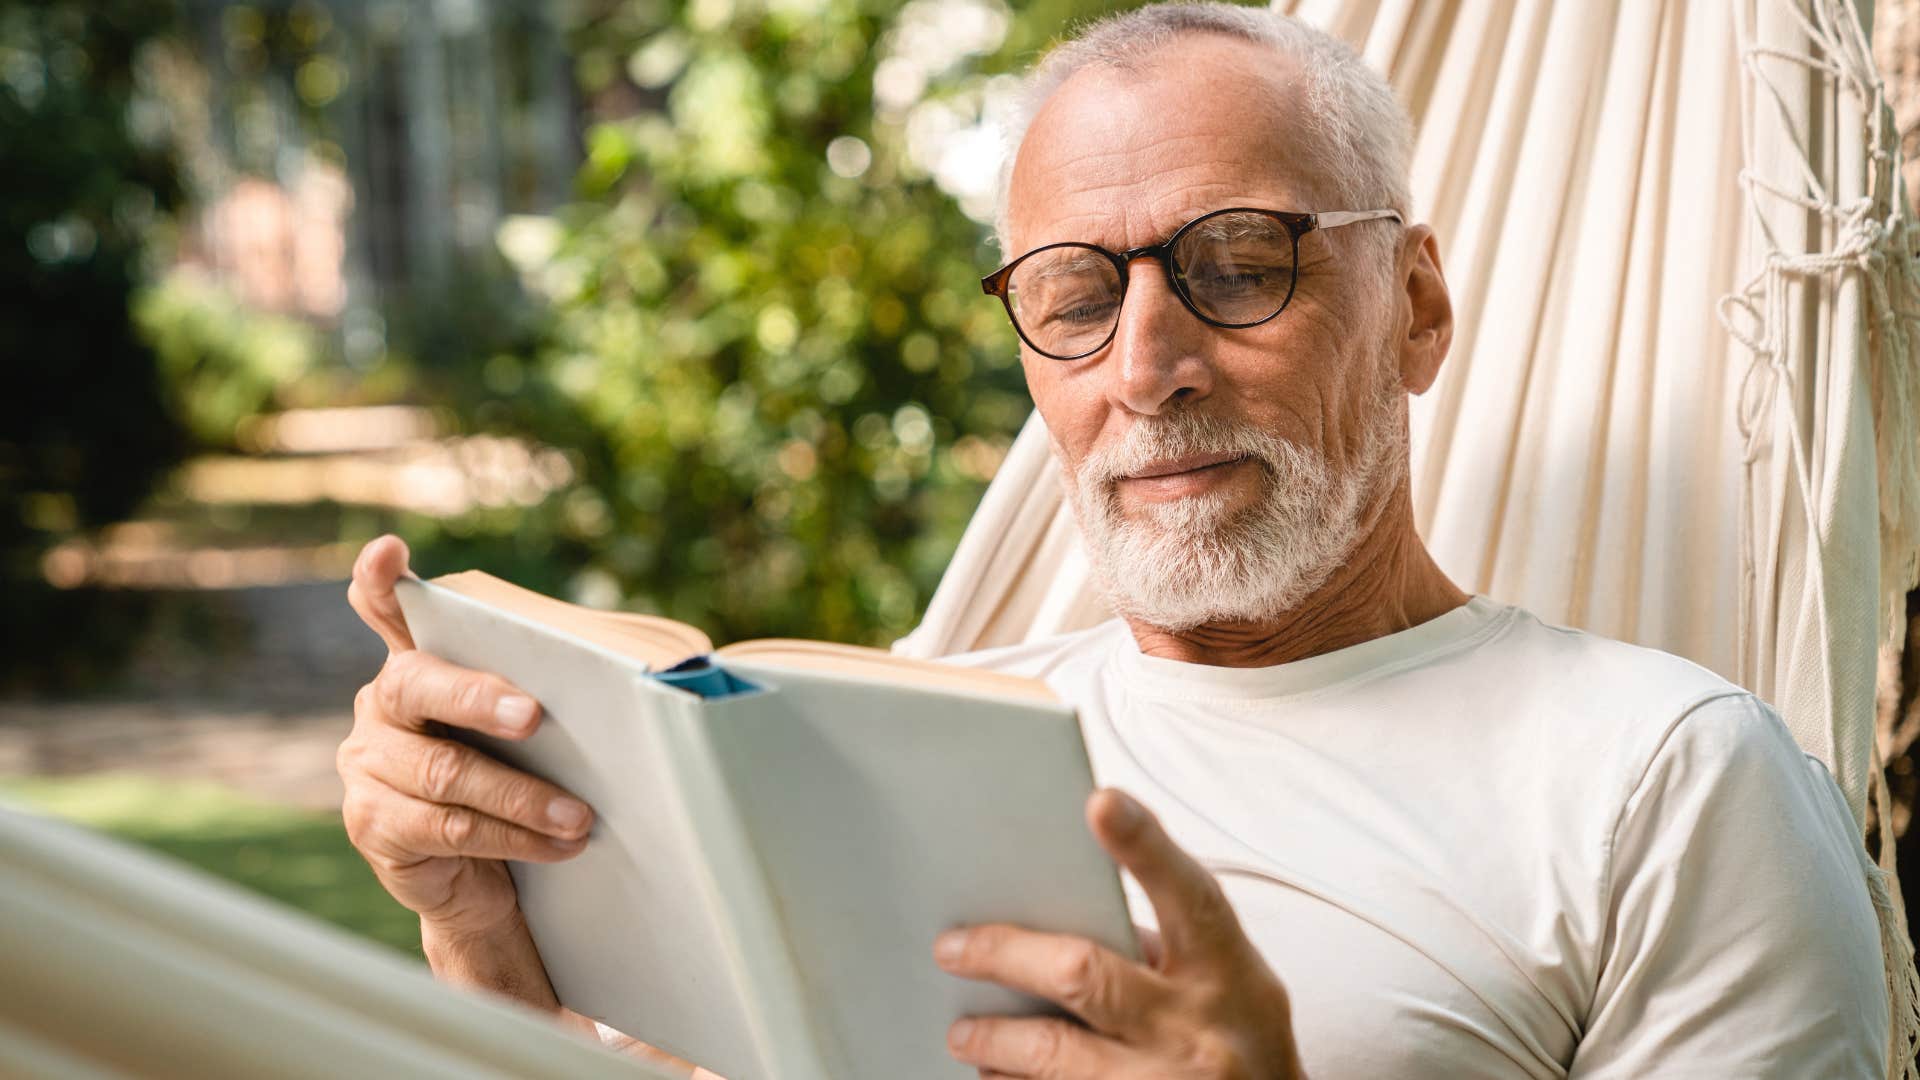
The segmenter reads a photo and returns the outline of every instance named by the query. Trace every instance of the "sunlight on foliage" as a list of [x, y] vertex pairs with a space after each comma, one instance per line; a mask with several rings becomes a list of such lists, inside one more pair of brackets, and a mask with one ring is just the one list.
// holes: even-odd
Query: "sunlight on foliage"
[[904, 128], [876, 119], [872, 91], [888, 19], [865, 5], [831, 0], [807, 7], [693, 6], [672, 14], [628, 6], [576, 31], [588, 48], [622, 58], [603, 69], [672, 85], [660, 106], [599, 123], [587, 133], [578, 204], [556, 240], [519, 221], [500, 237], [522, 279], [552, 305], [546, 337], [511, 379], [529, 398], [562, 404], [577, 420], [538, 433], [576, 453], [585, 489], [555, 504], [561, 538], [591, 553], [574, 593], [683, 617], [723, 638], [788, 633], [883, 643], [912, 627], [995, 461], [1027, 412], [1012, 332], [976, 280], [996, 259], [982, 229], [905, 156]]

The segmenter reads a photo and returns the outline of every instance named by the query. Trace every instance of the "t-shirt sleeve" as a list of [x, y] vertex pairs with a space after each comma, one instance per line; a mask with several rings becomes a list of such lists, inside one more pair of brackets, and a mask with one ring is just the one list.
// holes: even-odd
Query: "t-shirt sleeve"
[[1608, 914], [1595, 996], [1569, 1074], [1570, 1080], [1658, 1077], [1884, 1078], [1888, 1015], [1877, 923], [1866, 888], [1864, 858], [1841, 792], [1821, 764], [1801, 751], [1778, 718], [1754, 697], [1742, 694], [1713, 699], [1696, 707], [1670, 730], [1624, 807], [1615, 829], [1604, 898]]

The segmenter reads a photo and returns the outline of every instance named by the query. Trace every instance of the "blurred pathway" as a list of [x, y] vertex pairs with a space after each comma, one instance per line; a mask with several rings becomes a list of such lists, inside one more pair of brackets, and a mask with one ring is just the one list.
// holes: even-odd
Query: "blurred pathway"
[[202, 707], [189, 703], [112, 702], [108, 703], [0, 704], [0, 777], [132, 773], [164, 779], [211, 781], [272, 803], [309, 809], [338, 811], [342, 789], [333, 766], [335, 750], [351, 725], [351, 714], [348, 710], [291, 715]]
[[[265, 800], [300, 808], [338, 810], [342, 793], [334, 769], [334, 751], [350, 729], [353, 692], [377, 671], [385, 651], [346, 606], [343, 581], [181, 594], [167, 600], [178, 607], [137, 649], [123, 683], [94, 698], [55, 700], [0, 700], [0, 777], [128, 772], [161, 778], [207, 780]], [[179, 629], [183, 624], [196, 627], [196, 643]]]

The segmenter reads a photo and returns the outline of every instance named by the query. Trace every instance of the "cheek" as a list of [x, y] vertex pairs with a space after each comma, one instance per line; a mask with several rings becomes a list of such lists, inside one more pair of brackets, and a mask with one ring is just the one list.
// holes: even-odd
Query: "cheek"
[[1216, 406], [1229, 413], [1239, 412], [1279, 436], [1295, 439], [1318, 436], [1317, 416], [1338, 360], [1329, 354], [1325, 342], [1315, 335], [1300, 333], [1298, 327], [1221, 356], [1216, 365], [1217, 381], [1215, 387]]
[[1074, 460], [1080, 459], [1097, 440], [1106, 419], [1107, 403], [1096, 378], [1078, 364], [1054, 361], [1023, 350], [1022, 361], [1029, 393], [1055, 442]]
[[1366, 386], [1367, 374], [1359, 369], [1367, 361], [1354, 328], [1341, 322], [1338, 312], [1326, 307], [1296, 311], [1291, 307], [1280, 318], [1302, 317], [1238, 348], [1223, 351], [1217, 362], [1216, 404], [1224, 412], [1242, 416], [1277, 436], [1307, 447], [1324, 447], [1342, 440], [1349, 425], [1349, 398]]

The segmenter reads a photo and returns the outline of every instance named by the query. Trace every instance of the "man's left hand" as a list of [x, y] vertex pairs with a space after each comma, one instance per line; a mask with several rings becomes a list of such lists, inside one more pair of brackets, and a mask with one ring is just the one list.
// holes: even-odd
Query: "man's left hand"
[[949, 1050], [958, 1061], [978, 1067], [981, 1077], [1062, 1080], [1273, 1078], [1297, 1080], [1302, 1074], [1292, 1032], [1288, 993], [1248, 939], [1214, 877], [1171, 841], [1155, 818], [1129, 796], [1109, 788], [1095, 793], [1086, 805], [1089, 826], [1104, 849], [1141, 884], [1154, 908], [1161, 930], [1157, 949], [1148, 941], [1147, 963], [1136, 963], [1085, 938], [1034, 932], [1002, 923], [959, 929], [942, 934], [935, 944], [936, 961], [954, 976], [990, 981], [1056, 1003], [1085, 1024], [1054, 1017], [970, 1017], [956, 1022], [949, 1031]]

